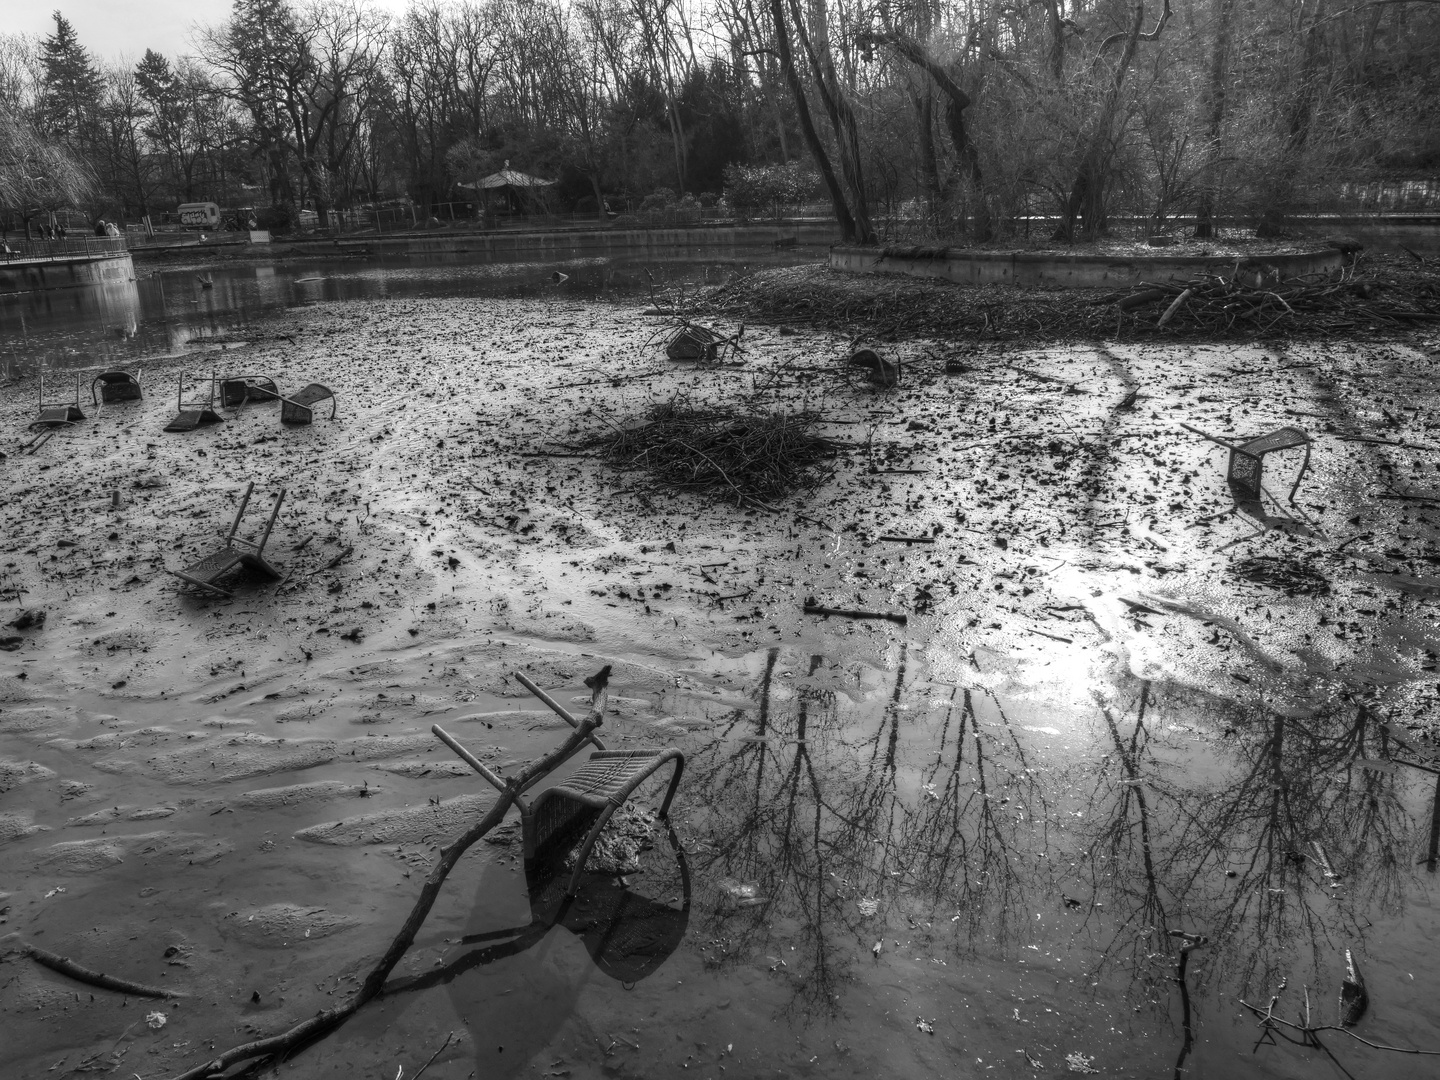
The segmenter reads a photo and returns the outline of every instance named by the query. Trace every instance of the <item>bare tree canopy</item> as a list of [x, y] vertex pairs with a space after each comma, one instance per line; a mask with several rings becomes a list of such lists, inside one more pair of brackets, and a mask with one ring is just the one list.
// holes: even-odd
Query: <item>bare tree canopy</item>
[[558, 181], [532, 209], [698, 209], [725, 196], [727, 169], [780, 167], [800, 159], [816, 183], [797, 200], [812, 213], [834, 215], [843, 236], [863, 242], [896, 237], [1002, 243], [1037, 220], [1070, 241], [1104, 235], [1121, 215], [1163, 231], [1183, 222], [1202, 237], [1227, 222], [1283, 234], [1293, 213], [1345, 207], [1362, 193], [1435, 178], [1440, 165], [1440, 9], [1435, 0], [1280, 0], [1265, 4], [1197, 0], [1175, 8], [1169, 0], [916, 0], [859, 7], [813, 0], [416, 0], [395, 16], [365, 0], [235, 0], [228, 20], [200, 32], [198, 59], [149, 53], [123, 70], [98, 60], [84, 30], [56, 11], [53, 32], [40, 40], [0, 34], [0, 108], [82, 161], [98, 180], [85, 208], [132, 216], [198, 199], [274, 210], [280, 228], [312, 209], [320, 227], [398, 199], [425, 216], [482, 213], [469, 183], [505, 163]]

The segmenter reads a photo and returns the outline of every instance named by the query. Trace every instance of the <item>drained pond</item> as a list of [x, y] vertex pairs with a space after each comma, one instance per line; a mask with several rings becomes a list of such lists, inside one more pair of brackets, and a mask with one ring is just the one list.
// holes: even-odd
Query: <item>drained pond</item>
[[[613, 815], [566, 899], [577, 853], [530, 860], [518, 811], [460, 855], [384, 986], [345, 1022], [287, 1048], [280, 1074], [311, 1077], [794, 1076], [1434, 1077], [1438, 1068], [1436, 651], [1436, 341], [1274, 344], [898, 342], [694, 313], [721, 345], [709, 362], [667, 359], [678, 316], [640, 313], [740, 271], [696, 262], [666, 278], [656, 267], [409, 268], [167, 269], [118, 317], [95, 296], [4, 303], [9, 376], [0, 399], [0, 803], [0, 1070], [6, 1077], [202, 1075], [229, 1052], [341, 1005], [365, 985], [452, 844], [503, 797], [475, 768], [518, 778], [573, 733], [526, 679], [614, 751], [679, 750], [684, 764], [667, 818], [660, 815], [675, 762], [665, 762]], [[210, 370], [332, 390], [308, 424], [280, 424], [281, 403], [252, 394], [188, 433], [168, 433], [179, 378]], [[243, 567], [209, 593], [176, 577], [221, 545], [252, 482], [238, 536], [263, 540], [270, 575]], [[81, 372], [84, 417], [38, 440], [33, 432], [40, 366]], [[1300, 445], [1264, 456], [1257, 490], [1236, 495], [1222, 444], [1286, 427], [1309, 436], [1307, 471]], [[143, 366], [144, 398], [92, 406], [88, 383], [105, 367]], [[587, 747], [524, 795], [591, 774]], [[760, 280], [778, 291], [814, 270], [769, 268]], [[845, 364], [863, 344], [899, 371]]]

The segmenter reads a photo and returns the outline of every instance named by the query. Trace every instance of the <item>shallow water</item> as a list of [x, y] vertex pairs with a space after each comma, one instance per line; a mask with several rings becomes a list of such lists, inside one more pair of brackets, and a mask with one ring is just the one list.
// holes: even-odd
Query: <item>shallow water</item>
[[[611, 662], [615, 698], [601, 734], [612, 746], [677, 745], [688, 757], [669, 836], [656, 827], [638, 875], [593, 875], [563, 917], [527, 882], [514, 827], [475, 847], [455, 872], [385, 997], [293, 1063], [298, 1076], [411, 1075], [454, 1034], [426, 1076], [887, 1075], [1173, 1075], [1185, 1043], [1177, 932], [1205, 936], [1186, 964], [1193, 1040], [1184, 1076], [1344, 1076], [1320, 1049], [1266, 1044], [1241, 998], [1293, 1021], [1334, 1024], [1348, 947], [1372, 995], [1357, 1033], [1377, 1043], [1437, 1049], [1434, 877], [1427, 868], [1434, 789], [1435, 531], [1427, 504], [1374, 498], [1374, 477], [1410, 491], [1434, 482], [1424, 453], [1339, 439], [1392, 414], [1394, 441], [1422, 445], [1436, 423], [1427, 363], [1411, 349], [1083, 348], [971, 355], [965, 378], [944, 377], [934, 342], [900, 346], [912, 374], [886, 397], [843, 379], [844, 338], [749, 329], [747, 367], [699, 370], [664, 363], [635, 307], [539, 297], [330, 300], [258, 314], [234, 360], [295, 386], [323, 371], [343, 392], [337, 421], [281, 430], [272, 405], [252, 404], [189, 436], [159, 436], [168, 400], [118, 404], [5, 466], [0, 622], [25, 605], [46, 607], [50, 621], [0, 657], [0, 927], [94, 966], [193, 990], [158, 1032], [130, 1029], [137, 1007], [21, 962], [0, 965], [4, 1075], [52, 1077], [96, 1054], [149, 1078], [328, 1006], [361, 976], [409, 908], [438, 850], [489, 798], [428, 730], [436, 721], [507, 775], [554, 743], [564, 728], [513, 681], [521, 669], [577, 711], [583, 676]], [[668, 490], [592, 459], [545, 456], [675, 398], [825, 410], [825, 433], [874, 451], [877, 473], [851, 450], [813, 495], [771, 516]], [[198, 554], [248, 479], [290, 489], [272, 545], [287, 582], [242, 581], [232, 601], [184, 596], [163, 571]], [[1176, 428], [1177, 419], [1226, 433], [1281, 423], [1293, 409], [1320, 440], [1299, 504], [1232, 505], [1218, 449]], [[1323, 1034], [1353, 1076], [1433, 1077], [1432, 1062]], [[833, 606], [908, 613], [907, 625], [802, 616], [808, 596]], [[26, 419], [33, 378], [0, 397], [9, 429]], [[1113, 409], [1132, 387], [1144, 388], [1135, 412]]]
[[136, 281], [37, 293], [0, 295], [0, 373], [12, 377], [44, 369], [143, 365], [143, 360], [243, 345], [254, 328], [276, 312], [326, 301], [461, 297], [530, 297], [556, 294], [598, 301], [646, 295], [650, 289], [714, 286], [753, 267], [816, 261], [818, 253], [802, 247], [778, 253], [769, 247], [743, 248], [678, 250], [665, 256], [607, 257], [531, 262], [476, 262], [467, 255], [379, 256], [191, 266], [137, 259]]

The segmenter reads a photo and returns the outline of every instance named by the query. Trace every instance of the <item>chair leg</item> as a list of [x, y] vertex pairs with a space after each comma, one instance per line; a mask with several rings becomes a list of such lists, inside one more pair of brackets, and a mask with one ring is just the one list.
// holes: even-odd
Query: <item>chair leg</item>
[[659, 812], [660, 819], [667, 820], [670, 806], [679, 784], [684, 767], [684, 756], [674, 758], [674, 768], [672, 772], [672, 776]]
[[226, 538], [226, 544], [229, 545], [233, 540], [239, 528], [253, 490], [255, 482], [251, 481], [244, 492], [230, 531]]
[[576, 895], [580, 878], [590, 853], [598, 839], [601, 832], [617, 808], [613, 802], [607, 805], [588, 834], [578, 856], [567, 890], [566, 895], [572, 897]]
[[1287, 502], [1291, 505], [1294, 505], [1296, 493], [1300, 484], [1309, 468], [1310, 464], [1311, 450], [1311, 445], [1307, 443], [1305, 447], [1305, 452], [1301, 467], [1296, 476], [1289, 493]]

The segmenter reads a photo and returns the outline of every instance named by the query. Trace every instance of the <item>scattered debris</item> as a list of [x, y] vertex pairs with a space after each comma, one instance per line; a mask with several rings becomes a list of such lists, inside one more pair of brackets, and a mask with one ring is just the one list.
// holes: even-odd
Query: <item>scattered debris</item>
[[1291, 596], [1323, 596], [1331, 593], [1331, 582], [1312, 566], [1295, 559], [1276, 556], [1256, 556], [1234, 562], [1232, 571], [1241, 578], [1282, 591]]
[[804, 614], [825, 617], [840, 617], [858, 620], [887, 620], [903, 626], [908, 624], [908, 615], [901, 613], [871, 612], [858, 610], [823, 607], [815, 603], [813, 598], [806, 601], [803, 608]]
[[855, 351], [847, 358], [847, 365], [863, 369], [869, 382], [881, 388], [892, 388], [898, 385], [900, 380], [900, 363], [882, 357], [874, 350], [866, 348]]
[[1351, 950], [1347, 948], [1345, 952], [1346, 974], [1342, 982], [1340, 994], [1340, 1022], [1343, 1027], [1353, 1027], [1358, 1023], [1368, 1008], [1369, 999], [1364, 980], [1355, 964]]
[[672, 402], [653, 408], [647, 423], [595, 439], [592, 444], [621, 466], [644, 469], [662, 483], [688, 490], [727, 490], [739, 504], [769, 508], [769, 501], [784, 497], [799, 486], [813, 486], [823, 479], [815, 469], [836, 452], [834, 444], [814, 432], [820, 418], [810, 413], [749, 413], [726, 410], [693, 410]]

